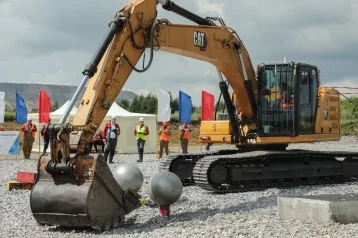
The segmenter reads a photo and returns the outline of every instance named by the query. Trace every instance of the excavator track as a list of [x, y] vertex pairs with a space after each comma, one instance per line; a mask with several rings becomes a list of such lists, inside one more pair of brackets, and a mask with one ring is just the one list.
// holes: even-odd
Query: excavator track
[[225, 155], [234, 154], [240, 152], [236, 149], [229, 150], [221, 150], [203, 153], [191, 154], [184, 154], [172, 156], [171, 154], [168, 158], [161, 159], [159, 166], [159, 171], [169, 171], [174, 173], [179, 176], [182, 182], [183, 186], [189, 186], [194, 185], [193, 174], [193, 170], [196, 163], [201, 159], [208, 156], [221, 155]]
[[358, 152], [326, 152], [302, 150], [288, 150], [286, 151], [254, 151], [229, 155], [220, 155], [208, 156], [197, 161], [193, 171], [193, 179], [196, 186], [208, 191], [222, 193], [230, 193], [263, 190], [272, 187], [294, 187], [306, 185], [327, 184], [336, 184], [350, 181], [358, 177]]

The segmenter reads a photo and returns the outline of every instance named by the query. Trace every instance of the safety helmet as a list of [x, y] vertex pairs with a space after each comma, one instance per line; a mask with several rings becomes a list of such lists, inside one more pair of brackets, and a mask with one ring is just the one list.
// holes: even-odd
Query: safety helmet
[[143, 117], [140, 117], [139, 120], [140, 122], [144, 122], [144, 121]]

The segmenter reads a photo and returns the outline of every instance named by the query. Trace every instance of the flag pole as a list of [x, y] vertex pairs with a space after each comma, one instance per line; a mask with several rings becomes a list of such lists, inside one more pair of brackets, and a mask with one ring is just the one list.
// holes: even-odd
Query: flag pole
[[[158, 131], [156, 128], [155, 132], [156, 130], [156, 137], [155, 141], [156, 139], [156, 144], [155, 142], [156, 146], [156, 160], [158, 160]], [[157, 125], [156, 126], [157, 128]]]
[[41, 103], [41, 90], [39, 91], [38, 106], [38, 132], [39, 148], [39, 157], [40, 155], [41, 147], [40, 145], [41, 143], [40, 140], [41, 142], [40, 137], [40, 130], [41, 132], [40, 127], [41, 116], [41, 112], [42, 106], [40, 109]]
[[[41, 148], [40, 145], [41, 144], [40, 140], [41, 142], [40, 137], [40, 131], [38, 131], [39, 145], [39, 157], [41, 152]], [[39, 125], [40, 125], [40, 124], [39, 123]]]

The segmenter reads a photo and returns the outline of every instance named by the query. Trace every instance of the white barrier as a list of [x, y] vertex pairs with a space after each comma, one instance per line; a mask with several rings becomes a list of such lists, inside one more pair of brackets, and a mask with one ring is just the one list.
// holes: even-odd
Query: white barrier
[[0, 131], [0, 155], [19, 155], [20, 151], [20, 149], [19, 142], [20, 142], [19, 133], [18, 131]]

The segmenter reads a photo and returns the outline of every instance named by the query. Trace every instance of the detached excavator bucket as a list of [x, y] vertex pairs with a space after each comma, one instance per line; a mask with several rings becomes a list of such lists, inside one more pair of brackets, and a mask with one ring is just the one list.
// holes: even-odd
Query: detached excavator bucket
[[107, 164], [104, 160], [103, 155], [99, 155], [96, 160], [91, 156], [86, 156], [79, 159], [78, 166], [81, 166], [86, 175], [85, 179], [76, 180], [75, 176], [69, 173], [59, 172], [50, 174], [46, 170], [50, 157], [44, 156], [40, 157], [38, 165], [38, 176], [35, 185], [33, 186], [30, 198], [30, 205], [34, 217], [39, 224], [56, 225], [71, 227], [90, 227], [101, 230], [108, 230], [112, 228], [116, 228], [120, 222], [124, 221], [125, 215], [139, 207], [140, 207], [140, 196], [135, 192], [131, 190], [124, 191], [115, 180]]

